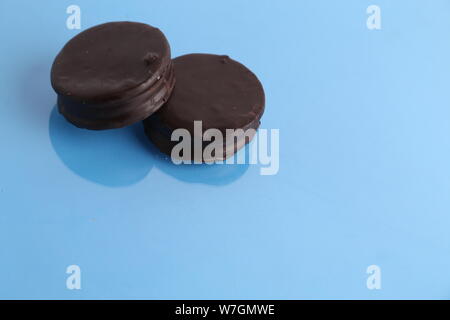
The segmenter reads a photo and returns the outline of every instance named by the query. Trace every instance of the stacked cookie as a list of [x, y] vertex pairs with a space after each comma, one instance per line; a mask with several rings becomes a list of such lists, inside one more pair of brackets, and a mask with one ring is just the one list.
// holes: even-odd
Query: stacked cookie
[[[145, 24], [132, 22], [112, 22], [93, 27], [81, 33], [69, 41], [57, 56], [52, 67], [51, 76], [52, 85], [58, 96], [58, 109], [65, 118], [78, 127], [95, 130], [119, 128], [144, 120], [145, 131], [150, 140], [162, 151], [173, 156], [172, 151], [176, 143], [172, 137], [176, 129], [182, 129], [193, 137], [192, 143], [199, 141], [200, 154], [182, 154], [181, 159], [199, 162], [211, 162], [228, 158], [252, 139], [255, 131], [259, 127], [265, 104], [265, 100], [263, 87], [255, 75], [243, 65], [227, 56], [207, 54], [190, 54], [171, 60], [170, 47], [163, 33], [158, 29]], [[204, 142], [204, 133], [213, 130], [217, 133], [213, 142], [215, 151], [205, 158], [203, 151], [212, 145]], [[201, 123], [201, 133], [195, 127], [196, 123]], [[217, 134], [224, 138], [217, 140]]]
[[[227, 56], [223, 56], [208, 54], [189, 54], [177, 58], [173, 60], [177, 84], [167, 104], [153, 115], [144, 121], [145, 132], [151, 141], [163, 152], [184, 161], [209, 162], [224, 160], [229, 157], [251, 140], [260, 123], [260, 119], [264, 111], [265, 99], [263, 88], [256, 76], [243, 65]], [[174, 147], [178, 142], [172, 140], [172, 135], [175, 130], [181, 128], [187, 130], [190, 134], [192, 147], [190, 154], [171, 154]], [[212, 129], [217, 129], [214, 139], [205, 139], [205, 133]], [[208, 145], [216, 151], [207, 156], [203, 152]], [[201, 145], [202, 150], [196, 154], [192, 151], [196, 148], [193, 144]], [[198, 128], [194, 128], [197, 120]], [[223, 139], [217, 139], [218, 135]]]
[[145, 119], [157, 110], [166, 102], [172, 91], [175, 81], [174, 77], [169, 43], [162, 32], [158, 29], [145, 24], [132, 22], [112, 22], [93, 27], [81, 33], [69, 41], [57, 56], [53, 64], [51, 72], [51, 83], [58, 96], [58, 108], [62, 115], [69, 121], [78, 127], [96, 130], [118, 128], [126, 126]]

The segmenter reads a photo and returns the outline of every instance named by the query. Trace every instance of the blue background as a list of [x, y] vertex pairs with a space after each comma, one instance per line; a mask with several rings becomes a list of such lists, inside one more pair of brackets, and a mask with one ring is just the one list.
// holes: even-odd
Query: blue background
[[[276, 299], [345, 298], [367, 299], [416, 298], [450, 298], [450, 1], [442, 0], [250, 1], [33, 1], [1, 0], [0, 11], [0, 298], [141, 298], [160, 299], [235, 298]], [[80, 30], [66, 29], [66, 8], [73, 3], [81, 7], [81, 30], [100, 23], [117, 20], [142, 21], [161, 28], [171, 43], [173, 57], [192, 52], [227, 54], [254, 70], [265, 87], [267, 102], [261, 128], [280, 128], [280, 172], [275, 176], [260, 176], [260, 166], [174, 166], [146, 141], [139, 124], [125, 129], [101, 132], [82, 131], [65, 122], [54, 109], [56, 97], [49, 83], [50, 64], [63, 45]], [[366, 8], [373, 3], [381, 6], [382, 30], [372, 32], [366, 28]], [[73, 263], [82, 269], [82, 290], [66, 290], [66, 268]], [[382, 290], [366, 289], [366, 267], [376, 263], [382, 271]]]

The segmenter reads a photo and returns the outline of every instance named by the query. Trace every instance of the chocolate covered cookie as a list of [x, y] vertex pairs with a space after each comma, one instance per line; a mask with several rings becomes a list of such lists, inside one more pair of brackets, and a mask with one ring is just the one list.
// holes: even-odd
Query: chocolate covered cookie
[[[144, 121], [145, 132], [151, 141], [163, 152], [173, 156], [172, 151], [178, 141], [171, 141], [172, 133], [177, 129], [185, 129], [192, 137], [192, 148], [195, 149], [194, 142], [200, 140], [202, 152], [199, 159], [199, 153], [181, 154], [179, 158], [205, 162], [227, 159], [252, 139], [255, 131], [260, 126], [260, 119], [264, 111], [265, 103], [265, 97], [263, 88], [257, 77], [250, 70], [240, 63], [226, 56], [207, 54], [190, 54], [173, 59], [174, 71], [177, 82], [171, 96], [168, 101], [160, 110]], [[204, 140], [209, 129], [218, 129], [223, 139], [213, 138]], [[220, 148], [215, 148], [215, 151], [206, 156], [203, 152], [212, 143], [220, 144]], [[235, 135], [232, 139], [228, 139], [231, 134]], [[201, 133], [198, 129], [199, 124], [201, 128]]]
[[96, 130], [118, 128], [143, 120], [160, 108], [167, 100], [171, 93], [175, 82], [169, 44], [163, 33], [158, 29], [142, 23], [130, 22], [112, 22], [99, 25], [83, 31], [68, 42], [56, 57], [51, 70], [51, 83], [58, 96], [58, 108], [65, 118], [78, 127]]

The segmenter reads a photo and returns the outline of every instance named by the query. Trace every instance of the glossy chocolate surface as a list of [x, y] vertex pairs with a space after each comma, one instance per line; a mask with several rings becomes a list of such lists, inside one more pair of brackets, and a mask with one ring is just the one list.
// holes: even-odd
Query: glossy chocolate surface
[[240, 63], [226, 56], [207, 54], [189, 54], [177, 58], [173, 60], [177, 84], [168, 102], [158, 113], [161, 121], [171, 128], [185, 128], [191, 130], [194, 120], [202, 120], [204, 129], [215, 128], [221, 130], [242, 128], [262, 116], [265, 104], [265, 97], [263, 88], [259, 80], [250, 70]]
[[157, 110], [169, 97], [175, 82], [170, 54], [170, 47], [163, 33], [158, 29], [145, 24], [133, 22], [110, 22], [87, 29], [70, 40], [56, 57], [52, 67], [51, 76], [51, 83], [58, 96], [58, 106], [61, 113], [71, 122], [77, 126], [90, 129], [106, 129], [122, 127], [143, 120]]
[[[265, 97], [263, 88], [260, 82], [254, 74], [242, 64], [226, 56], [206, 54], [190, 54], [173, 59], [175, 76], [177, 80], [175, 87], [167, 103], [156, 113], [144, 121], [144, 125], [147, 135], [158, 147], [162, 151], [169, 154], [174, 142], [170, 141], [172, 131], [179, 128], [187, 129], [193, 134], [194, 121], [201, 120], [203, 131], [213, 128], [221, 130], [225, 138], [226, 129], [258, 129], [265, 106]], [[239, 148], [231, 148], [232, 152], [226, 153], [227, 158]]]

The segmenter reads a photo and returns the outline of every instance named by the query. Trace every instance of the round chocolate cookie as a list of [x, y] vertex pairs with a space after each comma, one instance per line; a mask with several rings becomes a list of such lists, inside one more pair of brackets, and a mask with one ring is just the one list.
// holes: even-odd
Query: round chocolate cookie
[[[263, 88], [257, 77], [242, 64], [226, 56], [207, 54], [190, 54], [173, 59], [175, 77], [178, 81], [168, 101], [160, 110], [144, 121], [144, 128], [149, 139], [163, 152], [170, 155], [177, 141], [171, 141], [172, 132], [177, 129], [186, 129], [191, 135], [193, 145], [195, 140], [201, 140], [201, 147], [202, 151], [199, 160], [199, 154], [181, 154], [179, 159], [206, 162], [227, 159], [251, 140], [260, 123], [260, 119], [264, 111], [265, 103], [265, 97]], [[222, 140], [217, 139], [217, 135], [205, 141], [204, 133], [209, 129], [217, 129], [222, 134]], [[203, 150], [212, 143], [220, 144], [220, 152], [215, 151], [209, 156], [205, 156]], [[195, 129], [194, 121], [201, 121], [201, 131]], [[243, 129], [234, 132], [230, 132], [237, 129]]]
[[110, 22], [93, 27], [82, 32], [70, 40], [56, 57], [51, 70], [51, 83], [58, 96], [58, 108], [65, 118], [79, 127], [96, 130], [118, 128], [126, 126], [145, 119], [166, 102], [172, 91], [175, 81], [174, 77], [169, 44], [163, 33], [158, 29], [142, 23], [130, 22]]

